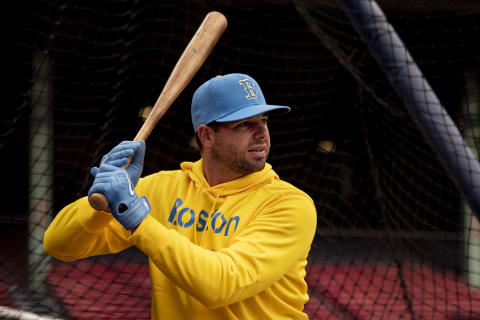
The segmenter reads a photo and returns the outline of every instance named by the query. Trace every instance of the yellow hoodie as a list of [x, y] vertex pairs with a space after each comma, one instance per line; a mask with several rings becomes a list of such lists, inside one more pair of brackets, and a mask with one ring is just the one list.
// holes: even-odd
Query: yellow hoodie
[[65, 207], [56, 217], [45, 233], [44, 246], [48, 254], [64, 261], [70, 261], [95, 255], [115, 253], [134, 245], [149, 257], [150, 274], [152, 285], [152, 319], [222, 320], [231, 319], [308, 319], [302, 309], [308, 300], [307, 287], [304, 279], [308, 253], [314, 236], [316, 225], [316, 210], [313, 202], [307, 194], [280, 179], [268, 163], [263, 170], [229, 182], [210, 187], [203, 174], [201, 160], [194, 162], [183, 162], [180, 170], [159, 172], [141, 179], [136, 188], [137, 195], [146, 195], [153, 209], [133, 234], [126, 230], [109, 214], [93, 210], [85, 197]]

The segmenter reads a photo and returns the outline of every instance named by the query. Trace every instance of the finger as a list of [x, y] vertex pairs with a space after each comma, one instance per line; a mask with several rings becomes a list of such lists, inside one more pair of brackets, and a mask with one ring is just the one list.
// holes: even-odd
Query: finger
[[124, 166], [128, 163], [128, 158], [122, 158], [120, 159], [106, 162], [110, 165], [114, 166], [118, 168], [120, 168]]
[[130, 149], [134, 150], [137, 146], [136, 142], [134, 141], [123, 141], [112, 149], [110, 152], [111, 153], [112, 153], [128, 149]]
[[120, 159], [125, 159], [128, 163], [128, 159], [133, 156], [134, 150], [132, 149], [125, 149], [123, 150], [119, 150], [115, 152], [109, 153], [106, 157], [103, 162], [104, 163], [112, 164], [113, 161], [116, 161]]
[[144, 160], [145, 152], [146, 148], [145, 141], [141, 140], [137, 141], [136, 140], [136, 145], [135, 152], [133, 157], [132, 164], [136, 166], [137, 165], [142, 165]]
[[94, 177], [96, 177], [97, 173], [99, 169], [98, 167], [92, 167], [90, 170], [91, 175]]
[[88, 196], [92, 195], [90, 194], [99, 193], [104, 194], [108, 188], [109, 184], [107, 183], [96, 183], [92, 185], [88, 192]]
[[111, 165], [107, 163], [103, 163], [99, 168], [97, 172], [97, 177], [100, 174], [111, 172], [113, 172], [117, 170], [121, 170], [118, 167]]
[[104, 163], [107, 164], [112, 165], [116, 167], [120, 167], [127, 164], [129, 162], [129, 158], [133, 155], [133, 150], [129, 149], [130, 150], [126, 150], [109, 155], [109, 156]]
[[111, 183], [115, 173], [101, 173], [96, 176], [94, 183], [95, 185], [100, 184], [106, 184]]

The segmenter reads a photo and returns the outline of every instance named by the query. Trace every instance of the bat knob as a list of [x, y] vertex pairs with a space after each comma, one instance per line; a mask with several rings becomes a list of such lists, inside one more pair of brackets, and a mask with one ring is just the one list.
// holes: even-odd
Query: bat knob
[[108, 200], [103, 194], [99, 193], [92, 193], [88, 198], [89, 203], [91, 207], [98, 211], [111, 212], [109, 205]]

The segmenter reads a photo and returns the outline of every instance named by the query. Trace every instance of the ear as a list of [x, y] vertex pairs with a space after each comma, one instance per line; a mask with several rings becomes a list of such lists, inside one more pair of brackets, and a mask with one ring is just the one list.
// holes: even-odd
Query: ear
[[215, 137], [215, 133], [214, 129], [210, 127], [203, 124], [198, 127], [197, 134], [201, 142], [203, 147], [209, 148], [214, 142]]

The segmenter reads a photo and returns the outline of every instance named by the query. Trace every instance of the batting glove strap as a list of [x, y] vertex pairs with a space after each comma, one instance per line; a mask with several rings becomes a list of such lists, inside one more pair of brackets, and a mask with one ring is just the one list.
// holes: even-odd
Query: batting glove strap
[[138, 226], [148, 214], [151, 210], [151, 207], [146, 197], [142, 195], [142, 197], [136, 199], [127, 207], [125, 211], [119, 212], [122, 210], [116, 210], [112, 213], [116, 219], [125, 229], [130, 230]]

